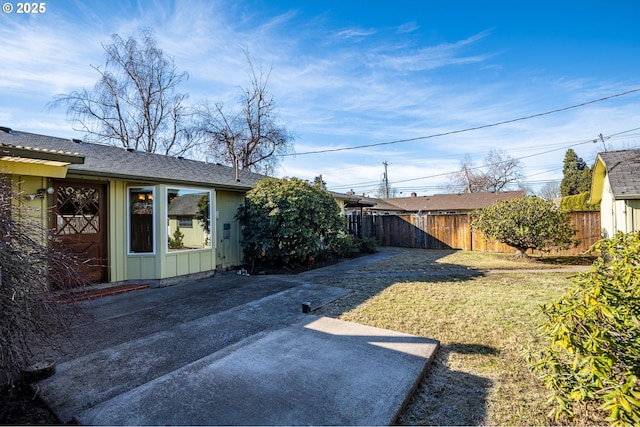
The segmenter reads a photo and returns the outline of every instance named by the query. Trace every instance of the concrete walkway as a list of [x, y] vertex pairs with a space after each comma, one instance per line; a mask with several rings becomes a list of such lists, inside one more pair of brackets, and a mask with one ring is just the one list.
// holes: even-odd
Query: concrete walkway
[[313, 310], [348, 293], [345, 289], [319, 285], [316, 281], [395, 254], [395, 250], [384, 250], [377, 254], [292, 276], [242, 276], [225, 272], [207, 280], [163, 288], [154, 288], [83, 303], [91, 317], [77, 322], [72, 346], [63, 354], [56, 354], [57, 372], [51, 377], [32, 385], [63, 422], [99, 425], [388, 425], [394, 421], [436, 353], [438, 341], [303, 313], [301, 303], [308, 302]]

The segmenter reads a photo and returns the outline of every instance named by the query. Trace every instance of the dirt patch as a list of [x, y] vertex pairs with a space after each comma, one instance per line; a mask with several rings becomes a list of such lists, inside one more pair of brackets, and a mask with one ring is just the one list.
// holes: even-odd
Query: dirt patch
[[586, 265], [584, 266], [592, 265], [597, 258], [597, 256], [566, 256], [558, 257], [544, 256], [546, 257], [533, 258], [535, 262], [540, 264], [555, 265]]
[[253, 266], [245, 265], [244, 267], [250, 274], [285, 275], [293, 275], [320, 268], [336, 264], [348, 260], [357, 258], [363, 255], [359, 254], [351, 258], [320, 259], [316, 259], [300, 264], [292, 264], [284, 266], [283, 265], [271, 264], [267, 262], [256, 262]]
[[13, 386], [5, 386], [0, 389], [0, 424], [7, 425], [46, 425], [61, 424], [61, 422], [42, 400], [23, 382], [14, 382]]

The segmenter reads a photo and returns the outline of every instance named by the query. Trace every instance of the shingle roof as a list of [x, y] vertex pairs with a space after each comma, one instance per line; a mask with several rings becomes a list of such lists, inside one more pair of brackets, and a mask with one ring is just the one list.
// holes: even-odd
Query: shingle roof
[[[514, 191], [494, 193], [471, 193], [449, 194], [440, 194], [428, 196], [423, 196], [399, 198], [379, 199], [386, 204], [389, 204], [407, 212], [430, 211], [467, 210], [472, 210], [486, 207], [492, 205], [498, 201], [520, 197], [524, 196], [525, 191]], [[386, 207], [381, 203], [373, 209], [380, 208], [390, 210]]]
[[168, 214], [174, 216], [193, 216], [197, 214], [200, 210], [199, 203], [203, 196], [203, 193], [197, 193], [193, 194], [185, 194], [177, 197], [172, 200], [169, 205], [168, 210]]
[[640, 197], [640, 149], [625, 150], [605, 152], [599, 153], [598, 156], [605, 166], [609, 179], [610, 186], [615, 198], [619, 199], [636, 198]]
[[73, 164], [68, 166], [69, 173], [79, 173], [92, 176], [137, 180], [153, 182], [167, 182], [191, 185], [204, 185], [230, 189], [245, 190], [254, 186], [257, 181], [266, 176], [243, 170], [239, 170], [239, 181], [236, 181], [235, 169], [227, 166], [138, 151], [128, 151], [122, 148], [18, 131], [14, 130], [10, 132], [0, 131], [0, 143], [23, 147], [33, 150], [54, 150], [58, 152], [71, 153], [85, 158], [84, 164]]

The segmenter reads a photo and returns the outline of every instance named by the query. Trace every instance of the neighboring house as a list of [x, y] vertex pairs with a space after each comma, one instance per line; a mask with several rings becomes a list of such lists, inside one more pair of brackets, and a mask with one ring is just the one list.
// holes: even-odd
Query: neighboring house
[[[164, 285], [184, 276], [195, 277], [212, 275], [214, 271], [240, 265], [243, 259], [240, 243], [240, 228], [235, 216], [247, 192], [264, 176], [226, 166], [102, 145], [23, 132], [0, 127], [0, 174], [9, 177], [25, 209], [13, 210], [13, 215], [27, 215], [55, 232], [57, 244], [94, 261], [88, 272], [90, 280], [98, 282], [141, 281]], [[181, 245], [170, 247], [169, 242], [178, 226], [183, 236]]]
[[625, 233], [640, 231], [640, 149], [632, 149], [598, 153], [593, 170], [593, 174], [590, 203], [594, 204], [600, 202], [602, 237], [612, 237], [618, 230]]
[[360, 210], [366, 207], [372, 207], [376, 203], [363, 196], [359, 196], [355, 195], [355, 193], [351, 191], [347, 193], [341, 193], [330, 191], [331, 194], [338, 204], [340, 208], [343, 215], [348, 214], [355, 210]]
[[465, 213], [492, 205], [499, 201], [515, 198], [524, 197], [525, 191], [507, 191], [509, 192], [487, 193], [474, 193], [440, 194], [428, 196], [417, 196], [416, 193], [412, 193], [411, 197], [372, 199], [367, 200], [377, 203], [372, 207], [366, 208], [366, 212], [377, 214], [395, 214], [399, 215], [406, 214], [456, 214]]

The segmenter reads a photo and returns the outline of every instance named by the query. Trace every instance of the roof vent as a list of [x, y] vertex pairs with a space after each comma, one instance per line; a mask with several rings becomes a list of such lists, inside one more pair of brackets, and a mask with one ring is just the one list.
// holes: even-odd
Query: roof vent
[[135, 148], [130, 147], [126, 147], [126, 151], [130, 152], [134, 152], [136, 151]]
[[178, 156], [176, 157], [180, 160], [184, 160], [184, 157], [182, 156]]
[[2, 131], [6, 133], [12, 133], [12, 129], [8, 127], [6, 127], [0, 126], [0, 131]]
[[75, 143], [80, 144], [84, 142], [80, 139], [72, 138], [71, 141]]

